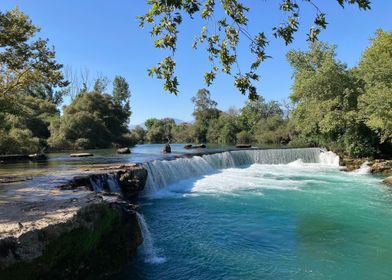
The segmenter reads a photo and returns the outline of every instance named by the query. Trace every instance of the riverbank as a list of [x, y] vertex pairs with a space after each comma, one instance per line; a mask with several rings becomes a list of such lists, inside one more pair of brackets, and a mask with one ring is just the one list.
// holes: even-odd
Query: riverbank
[[0, 278], [5, 279], [97, 279], [119, 271], [135, 257], [138, 247], [143, 241], [142, 235], [137, 216], [137, 206], [129, 202], [136, 201], [137, 193], [143, 190], [147, 175], [146, 170], [140, 165], [130, 164], [117, 166], [102, 166], [81, 170], [84, 176], [76, 176], [71, 180], [50, 190], [42, 190], [38, 192], [35, 187], [26, 187], [14, 190], [10, 189], [10, 193], [2, 192], [0, 196]]

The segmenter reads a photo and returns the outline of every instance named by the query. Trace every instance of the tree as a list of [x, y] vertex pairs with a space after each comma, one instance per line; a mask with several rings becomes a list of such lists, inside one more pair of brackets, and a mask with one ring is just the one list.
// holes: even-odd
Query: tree
[[241, 129], [240, 125], [239, 116], [236, 114], [231, 114], [229, 110], [229, 112], [222, 112], [217, 120], [211, 121], [208, 129], [207, 136], [207, 140], [209, 143], [228, 144], [236, 144], [236, 137], [237, 133], [239, 133]]
[[146, 136], [145, 135], [146, 140], [150, 143], [161, 143], [169, 141], [173, 138], [172, 133], [172, 131], [175, 126], [176, 125], [174, 120], [170, 118], [167, 118], [159, 120], [154, 118], [145, 121], [145, 125], [147, 129]]
[[178, 143], [190, 143], [194, 142], [194, 128], [192, 124], [188, 123], [182, 123], [173, 127], [172, 133], [173, 135], [173, 142]]
[[365, 82], [365, 94], [360, 97], [359, 102], [360, 111], [366, 123], [381, 139], [381, 143], [392, 143], [392, 32], [386, 32], [382, 30], [377, 30], [374, 38], [372, 39], [371, 44], [364, 52], [358, 66], [358, 74]]
[[106, 77], [102, 75], [98, 75], [98, 76], [95, 80], [93, 88], [93, 92], [104, 94], [102, 93], [106, 93], [107, 87], [109, 83], [109, 79]]
[[[259, 79], [259, 74], [256, 73], [259, 66], [269, 56], [265, 53], [268, 42], [267, 35], [261, 31], [254, 35], [248, 33], [248, 13], [250, 9], [241, 0], [223, 0], [219, 1], [209, 0], [202, 1], [186, 0], [148, 0], [150, 8], [146, 14], [138, 17], [140, 21], [140, 26], [144, 27], [146, 23], [153, 25], [150, 34], [155, 37], [154, 44], [156, 48], [169, 50], [171, 54], [167, 56], [155, 66], [148, 70], [149, 76], [154, 76], [164, 81], [164, 89], [174, 94], [178, 94], [178, 87], [179, 83], [175, 71], [176, 63], [173, 57], [176, 50], [180, 25], [188, 18], [184, 16], [189, 15], [192, 20], [198, 18], [205, 23], [200, 33], [196, 35], [193, 48], [197, 49], [199, 44], [205, 44], [208, 55], [208, 60], [212, 63], [211, 70], [206, 72], [204, 76], [206, 85], [211, 85], [219, 71], [234, 76], [234, 85], [243, 94], [248, 94], [249, 99], [257, 99], [257, 90], [253, 83]], [[279, 8], [288, 17], [272, 30], [272, 36], [281, 38], [287, 45], [293, 41], [295, 32], [299, 30], [300, 7], [307, 4], [315, 8], [314, 26], [309, 29], [308, 40], [312, 42], [316, 41], [319, 33], [327, 27], [326, 14], [320, 11], [314, 0], [310, 1], [305, 1], [301, 4], [294, 0], [280, 0]], [[249, 41], [249, 52], [254, 55], [254, 61], [250, 64], [249, 69], [245, 72], [240, 71], [239, 67], [232, 69], [239, 63], [237, 49], [241, 40]], [[345, 4], [357, 4], [359, 8], [365, 10], [370, 9], [370, 0], [336, 0], [343, 8]]]
[[117, 144], [123, 146], [133, 144], [130, 139], [125, 135], [128, 131], [127, 126], [128, 117], [119, 106], [114, 105], [113, 97], [107, 94], [94, 93], [82, 93], [77, 96], [70, 105], [64, 107], [64, 113], [61, 119], [54, 121], [51, 126], [51, 135], [49, 142], [52, 147], [60, 149], [79, 148], [105, 148], [109, 147], [113, 144]]
[[28, 153], [41, 151], [47, 147], [46, 140], [49, 136], [49, 123], [60, 114], [56, 107], [62, 102], [62, 98], [68, 92], [64, 89], [69, 83], [65, 81], [61, 71], [62, 65], [57, 63], [55, 59], [55, 52], [53, 48], [48, 47], [48, 41], [35, 37], [36, 33], [40, 30], [38, 26], [33, 25], [29, 17], [16, 8], [7, 12], [0, 12], [0, 136], [0, 153]]
[[140, 144], [144, 143], [146, 134], [146, 130], [142, 127], [138, 125], [132, 129], [130, 133], [132, 138], [133, 138], [136, 143]]
[[0, 96], [11, 96], [30, 85], [35, 83], [48, 85], [52, 87], [65, 87], [68, 83], [64, 78], [61, 71], [62, 65], [57, 63], [55, 59], [55, 51], [48, 47], [48, 40], [44, 40], [40, 38], [33, 40], [34, 36], [40, 29], [32, 23], [28, 16], [16, 8], [6, 12], [0, 12], [0, 85]]
[[205, 89], [201, 89], [197, 92], [196, 96], [192, 97], [192, 101], [194, 105], [194, 110], [193, 115], [195, 118], [195, 125], [194, 123], [195, 130], [195, 141], [202, 143], [206, 143], [207, 139], [207, 134], [209, 125], [211, 120], [219, 118], [220, 111], [216, 108], [217, 102], [211, 99], [210, 92]]
[[121, 107], [124, 112], [128, 115], [128, 120], [131, 115], [130, 101], [131, 93], [129, 89], [129, 85], [124, 77], [117, 75], [113, 81], [113, 92], [112, 92], [114, 104]]
[[287, 57], [294, 71], [294, 83], [290, 97], [295, 106], [291, 116], [291, 122], [299, 136], [309, 145], [325, 146], [335, 151], [354, 156], [366, 156], [373, 155], [377, 149], [374, 135], [366, 126], [358, 114], [358, 98], [363, 92], [363, 84], [346, 65], [335, 59], [335, 46], [330, 46], [325, 43], [311, 43], [307, 52], [297, 51], [289, 51]]
[[254, 100], [248, 100], [245, 105], [241, 110], [242, 116], [242, 121], [244, 125], [247, 130], [251, 130], [260, 120], [275, 116], [282, 116], [283, 112], [278, 102], [275, 101], [265, 102], [264, 98], [260, 97]]

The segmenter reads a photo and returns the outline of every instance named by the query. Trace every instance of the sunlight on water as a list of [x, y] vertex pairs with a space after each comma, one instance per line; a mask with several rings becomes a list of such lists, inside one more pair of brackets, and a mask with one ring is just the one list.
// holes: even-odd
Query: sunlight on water
[[166, 260], [161, 263], [147, 263], [145, 255], [141, 254], [139, 260], [116, 278], [121, 279], [299, 279], [392, 279], [392, 191], [381, 183], [381, 179], [365, 174], [339, 171], [333, 160], [312, 162], [298, 159], [290, 162], [277, 164], [254, 163], [247, 166], [219, 169], [171, 183], [149, 194], [143, 201], [143, 211], [155, 248], [160, 248], [159, 256]]

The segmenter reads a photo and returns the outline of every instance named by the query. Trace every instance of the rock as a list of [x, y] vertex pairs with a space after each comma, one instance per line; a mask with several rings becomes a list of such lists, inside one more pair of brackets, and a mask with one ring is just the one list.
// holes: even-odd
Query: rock
[[250, 148], [253, 146], [250, 144], [238, 144], [237, 143], [236, 148]]
[[359, 169], [364, 162], [368, 161], [368, 159], [366, 158], [354, 158], [340, 157], [340, 162], [338, 163], [342, 166], [346, 167], [346, 171], [353, 171]]
[[45, 154], [39, 153], [35, 153], [37, 154], [31, 154], [28, 156], [31, 161], [43, 161], [48, 159], [48, 158]]
[[147, 179], [148, 174], [146, 169], [141, 165], [131, 168], [120, 170], [117, 174], [119, 180], [119, 184], [122, 191], [122, 194], [125, 200], [129, 201], [133, 201], [137, 198], [137, 194], [143, 190], [145, 186]]
[[69, 155], [71, 156], [69, 157], [88, 157], [95, 156], [91, 153], [74, 153]]
[[27, 181], [28, 180], [32, 180], [32, 177], [24, 177], [12, 176], [8, 176], [6, 177], [0, 177], [0, 184], [7, 184], [11, 183]]
[[162, 149], [162, 153], [171, 153], [171, 148], [170, 144], [167, 143], [167, 145], [166, 143]]
[[184, 149], [191, 149], [192, 148], [192, 144], [188, 144], [184, 146]]
[[131, 152], [129, 148], [127, 147], [123, 148], [121, 148], [117, 149], [117, 153], [120, 154], [130, 154]]
[[377, 174], [392, 175], [392, 160], [388, 160], [378, 159], [373, 162], [371, 168], [371, 173]]
[[201, 144], [197, 145], [193, 145], [192, 148], [197, 149], [202, 148], [206, 148], [206, 145], [204, 144]]
[[115, 178], [118, 182], [123, 198], [128, 201], [135, 201], [138, 193], [144, 189], [147, 179], [147, 171], [142, 164], [128, 164], [130, 165], [106, 166], [100, 166], [84, 170], [89, 172], [88, 174], [80, 175], [74, 177], [66, 184], [57, 187], [63, 190], [69, 190], [82, 189], [94, 191], [93, 181], [101, 187], [104, 194], [110, 192], [109, 179]]
[[7, 218], [7, 223], [0, 226], [0, 279], [99, 279], [106, 278], [111, 274], [120, 271], [136, 254], [137, 248], [143, 241], [134, 206], [126, 202], [115, 198], [107, 201], [93, 194], [78, 200], [77, 204], [64, 201], [36, 202], [28, 202], [35, 207], [24, 205], [17, 205], [6, 207], [10, 209], [31, 208], [28, 214], [19, 213], [21, 219], [11, 220]]
[[20, 154], [10, 154], [8, 155], [0, 155], [0, 162], [10, 162], [25, 161], [29, 161], [30, 159], [28, 155]]
[[392, 176], [391, 176], [387, 177], [387, 178], [383, 180], [383, 184], [384, 183], [392, 187]]

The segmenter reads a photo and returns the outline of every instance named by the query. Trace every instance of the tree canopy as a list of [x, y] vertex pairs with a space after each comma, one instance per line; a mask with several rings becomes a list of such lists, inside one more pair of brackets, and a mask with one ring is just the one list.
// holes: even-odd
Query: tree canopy
[[[294, 34], [299, 30], [301, 9], [305, 5], [309, 5], [314, 8], [314, 16], [313, 25], [309, 30], [307, 36], [309, 41], [316, 42], [320, 32], [327, 27], [327, 15], [318, 8], [316, 0], [305, 0], [301, 1], [291, 0], [278, 0], [279, 8], [284, 15], [284, 19], [273, 29], [271, 35], [262, 30], [253, 35], [248, 32], [250, 10], [245, 1], [237, 0], [206, 0], [202, 1], [192, 0], [148, 0], [149, 9], [144, 15], [138, 16], [141, 28], [147, 24], [151, 25], [150, 33], [154, 40], [154, 44], [156, 48], [168, 50], [170, 54], [157, 64], [148, 70], [149, 76], [154, 76], [164, 81], [164, 89], [174, 94], [178, 93], [179, 82], [175, 73], [176, 63], [174, 57], [177, 47], [177, 42], [179, 35], [179, 27], [187, 20], [201, 20], [204, 24], [200, 34], [195, 34], [195, 39], [192, 47], [196, 49], [203, 44], [208, 54], [208, 59], [211, 63], [211, 69], [205, 72], [204, 79], [207, 86], [211, 85], [219, 72], [225, 73], [234, 77], [234, 85], [243, 95], [247, 94], [250, 99], [256, 99], [258, 95], [254, 82], [259, 80], [260, 75], [257, 71], [261, 63], [269, 57], [266, 50], [270, 37], [281, 38], [287, 46], [294, 40]], [[254, 59], [245, 72], [238, 67], [239, 61], [237, 49], [243, 39], [249, 44], [249, 52], [254, 55]], [[365, 10], [370, 9], [370, 0], [336, 0], [337, 5], [343, 6], [356, 4], [359, 8]]]

